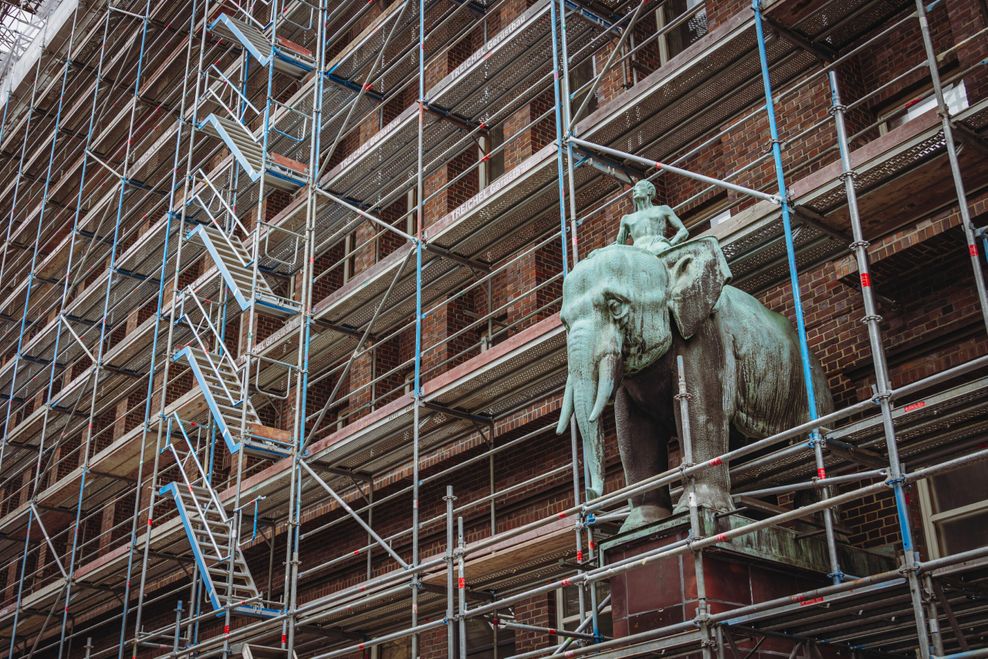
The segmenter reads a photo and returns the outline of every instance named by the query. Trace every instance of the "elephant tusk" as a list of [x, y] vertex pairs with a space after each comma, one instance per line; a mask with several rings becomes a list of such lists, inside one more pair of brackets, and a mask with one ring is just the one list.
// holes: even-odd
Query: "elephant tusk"
[[595, 423], [600, 416], [613, 393], [616, 379], [616, 362], [619, 358], [615, 355], [609, 354], [599, 360], [598, 369], [598, 380], [596, 398], [590, 415], [588, 419], [591, 423]]
[[567, 377], [567, 381], [563, 398], [559, 421], [556, 430], [557, 435], [561, 435], [567, 428], [573, 413], [574, 401], [574, 389], [571, 377]]

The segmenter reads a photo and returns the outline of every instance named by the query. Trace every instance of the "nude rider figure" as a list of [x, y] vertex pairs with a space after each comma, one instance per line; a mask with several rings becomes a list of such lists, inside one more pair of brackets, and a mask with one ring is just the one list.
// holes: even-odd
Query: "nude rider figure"
[[[657, 255], [686, 240], [689, 236], [689, 232], [671, 208], [666, 205], [655, 206], [652, 202], [655, 196], [655, 188], [649, 181], [641, 180], [636, 183], [632, 189], [632, 195], [635, 211], [622, 217], [616, 243], [626, 245], [629, 235], [632, 239], [633, 245]], [[669, 227], [676, 232], [670, 239], [665, 236]]]

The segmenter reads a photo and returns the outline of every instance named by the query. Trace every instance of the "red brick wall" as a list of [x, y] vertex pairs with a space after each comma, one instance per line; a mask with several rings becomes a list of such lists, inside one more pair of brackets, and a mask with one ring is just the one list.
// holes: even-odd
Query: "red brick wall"
[[[801, 273], [810, 345], [822, 361], [839, 405], [869, 397], [873, 378], [867, 367], [867, 338], [859, 292], [841, 279], [854, 271], [840, 259]], [[955, 319], [977, 316], [969, 263], [959, 259], [938, 265], [908, 292], [878, 278], [875, 289], [899, 302], [881, 305], [886, 346], [892, 349], [921, 341]], [[513, 335], [557, 310], [560, 282], [530, 292], [560, 272], [561, 250], [556, 240], [511, 264], [493, 283], [493, 307], [509, 304], [505, 317]], [[829, 124], [796, 141], [791, 137], [828, 117], [829, 95], [825, 82], [820, 81], [782, 99], [777, 108], [785, 144], [784, 160], [789, 178], [805, 175], [834, 160], [832, 130]], [[423, 326], [425, 376], [433, 376], [476, 354], [480, 330], [472, 329], [453, 341], [442, 342], [488, 312], [484, 290], [452, 299], [428, 315]], [[849, 103], [922, 59], [922, 47], [916, 23], [911, 20], [892, 37], [845, 64], [840, 71], [844, 103]], [[766, 120], [759, 114], [681, 164], [688, 169], [723, 176], [763, 155], [768, 145]], [[571, 461], [568, 438], [549, 433], [496, 456], [493, 469], [499, 490]], [[510, 170], [555, 138], [551, 87], [503, 121], [505, 138], [522, 131], [504, 150], [505, 170]], [[550, 515], [573, 503], [570, 477], [564, 473], [497, 501], [499, 531]], [[868, 548], [897, 543], [897, 529], [890, 497], [885, 493], [850, 504], [840, 513], [850, 541]], [[930, 353], [917, 352], [889, 360], [894, 387], [986, 353], [988, 342], [979, 335]], [[406, 363], [413, 356], [413, 331], [406, 330], [355, 361], [341, 393]], [[484, 496], [490, 491], [485, 460], [423, 488], [421, 510], [423, 520], [442, 513], [445, 483], [453, 483], [460, 505]], [[958, 0], [935, 9], [930, 18], [937, 49], [975, 34], [986, 22], [977, 0]], [[407, 86], [346, 134], [328, 163], [332, 168], [415, 101], [415, 86]], [[871, 238], [873, 259], [886, 260], [957, 226], [956, 212], [948, 211], [922, 225]], [[866, 127], [881, 113], [925, 93], [928, 77], [924, 68], [852, 112], [848, 119], [852, 132]], [[366, 536], [349, 521], [303, 542], [303, 553], [310, 564], [362, 547]], [[560, 403], [555, 395], [496, 423], [496, 445], [552, 422]], [[631, 211], [626, 197], [586, 220], [579, 231], [581, 254], [613, 241], [621, 214]], [[354, 419], [398, 396], [403, 387], [407, 365], [351, 399], [346, 407]], [[475, 168], [428, 203], [426, 224], [453, 210], [480, 190]], [[478, 434], [423, 458], [424, 476], [484, 450], [486, 440]], [[318, 301], [343, 286], [340, 245], [318, 256], [314, 271], [328, 274], [316, 283], [313, 298]], [[362, 580], [361, 560], [314, 580], [301, 594], [304, 601]], [[374, 512], [374, 526], [383, 536], [406, 529], [412, 501], [404, 494]], [[471, 145], [427, 177], [426, 194], [431, 194], [476, 164], [478, 151]], [[402, 246], [403, 240], [389, 232], [359, 250], [354, 259], [354, 272], [361, 272]], [[428, 68], [430, 87], [480, 45], [477, 30]], [[693, 196], [703, 187], [690, 180], [662, 175], [656, 180], [659, 200], [675, 205]], [[519, 621], [554, 626], [553, 597], [541, 596], [515, 606]], [[89, 540], [132, 515], [132, 499], [126, 497], [112, 512], [85, 522], [82, 538]], [[941, 63], [946, 75], [984, 59], [987, 41], [975, 38]], [[707, 3], [708, 24], [712, 30], [740, 12], [750, 12], [748, 0]], [[491, 35], [531, 5], [525, 0], [506, 0], [487, 20]], [[383, 497], [408, 485], [411, 469], [405, 465], [378, 479], [376, 496]], [[785, 284], [758, 293], [764, 303], [793, 319], [792, 301]], [[744, 185], [770, 189], [775, 177], [769, 160], [734, 179]], [[469, 542], [490, 534], [486, 506], [478, 506], [466, 517]], [[66, 475], [78, 462], [78, 436], [60, 446], [56, 476]], [[192, 387], [191, 374], [174, 365], [166, 397], [170, 403]], [[623, 92], [626, 78], [618, 68], [601, 83], [598, 94], [601, 104]], [[986, 94], [986, 70], [982, 66], [964, 77], [972, 103]], [[126, 398], [126, 429], [143, 421], [143, 391]], [[623, 483], [614, 441], [607, 441], [608, 490]], [[321, 408], [336, 381], [329, 377], [308, 391], [310, 412]], [[442, 528], [423, 529], [423, 555], [434, 555], [444, 550]], [[516, 652], [543, 647], [552, 640], [541, 633], [516, 633]], [[640, 52], [635, 63], [641, 77], [659, 66], [654, 47]], [[404, 228], [405, 199], [380, 210], [381, 217]], [[444, 654], [445, 629], [425, 637], [426, 655]], [[720, 201], [725, 194], [716, 190], [688, 203], [682, 215]], [[265, 217], [271, 218], [289, 202], [289, 195], [275, 192], [267, 201]], [[260, 574], [266, 572], [267, 550], [259, 545], [248, 551], [248, 558]], [[97, 548], [124, 542], [124, 530], [116, 530], [107, 542], [89, 544], [82, 560], [93, 559]], [[261, 340], [282, 323], [259, 315], [256, 340]], [[4, 512], [24, 499], [25, 492], [7, 484]], [[368, 241], [381, 230], [365, 222], [355, 231], [358, 244]], [[395, 567], [377, 551], [372, 570], [378, 575]], [[237, 319], [228, 327], [228, 346], [233, 350], [242, 325]], [[311, 528], [342, 515], [335, 509], [305, 523]], [[12, 566], [0, 573], [0, 591], [17, 580]], [[375, 6], [350, 32], [353, 37], [379, 13]], [[201, 270], [197, 265], [181, 275], [181, 287], [193, 281]], [[95, 432], [113, 426], [115, 414], [98, 418]], [[282, 557], [276, 554], [274, 582], [278, 591]], [[986, 212], [984, 197], [971, 203], [976, 215]], [[409, 556], [407, 537], [395, 543], [398, 552]], [[635, 35], [642, 40], [653, 28], [642, 22]], [[217, 469], [222, 479], [229, 473], [229, 455]], [[155, 311], [151, 303], [142, 306], [141, 321]], [[877, 135], [873, 130], [858, 138], [855, 147]], [[109, 433], [102, 433], [95, 449], [108, 445]], [[121, 325], [110, 335], [113, 343], [125, 334]], [[526, 130], [522, 128], [547, 111], [548, 115]], [[727, 195], [739, 208], [751, 204]], [[323, 424], [329, 428], [337, 416], [335, 410]], [[598, 65], [606, 59], [606, 50], [597, 53]], [[274, 545], [284, 551], [281, 535]], [[609, 419], [606, 432], [614, 438]]]

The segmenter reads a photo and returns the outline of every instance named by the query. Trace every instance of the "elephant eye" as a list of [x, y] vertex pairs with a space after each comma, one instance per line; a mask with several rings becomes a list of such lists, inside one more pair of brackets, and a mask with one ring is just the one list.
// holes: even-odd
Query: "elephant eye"
[[621, 319], [627, 314], [628, 308], [627, 302], [625, 300], [615, 297], [609, 297], [607, 299], [607, 303], [609, 311], [613, 318], [617, 319]]

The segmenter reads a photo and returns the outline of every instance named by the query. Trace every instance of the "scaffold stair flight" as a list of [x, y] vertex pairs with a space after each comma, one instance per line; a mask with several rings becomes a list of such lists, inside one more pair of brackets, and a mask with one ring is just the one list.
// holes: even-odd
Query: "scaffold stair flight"
[[239, 374], [228, 357], [207, 351], [200, 347], [189, 345], [178, 351], [173, 358], [175, 362], [186, 361], [200, 389], [213, 421], [232, 455], [242, 449], [249, 455], [270, 458], [284, 457], [290, 453], [289, 432], [263, 425], [252, 403], [243, 390]]
[[[205, 476], [200, 464], [191, 450], [182, 457], [172, 442], [166, 447], [174, 454], [182, 479], [166, 484], [160, 490], [160, 495], [173, 497], [181, 523], [189, 541], [197, 565], [202, 576], [205, 594], [213, 610], [220, 616], [228, 605], [233, 613], [261, 617], [271, 617], [281, 611], [265, 607], [242, 552], [236, 542], [232, 543], [231, 520]], [[188, 437], [180, 421], [175, 417], [172, 429], [180, 432], [188, 443]], [[195, 473], [190, 480], [187, 467], [195, 464]]]
[[270, 151], [266, 160], [263, 156], [263, 147], [243, 123], [231, 117], [211, 113], [198, 125], [203, 131], [223, 141], [242, 169], [252, 181], [256, 182], [262, 175], [262, 161], [265, 181], [274, 187], [287, 190], [294, 190], [306, 183], [306, 165]]
[[221, 13], [208, 28], [219, 36], [238, 43], [263, 67], [268, 67], [273, 63], [276, 71], [298, 78], [306, 74], [314, 69], [314, 57], [312, 52], [300, 45], [279, 36], [272, 42], [268, 35], [254, 19], [244, 14], [245, 20], [227, 13]]
[[[189, 239], [198, 239], [212, 258], [232, 296], [242, 311], [246, 311], [250, 307], [252, 298], [259, 311], [280, 316], [292, 316], [299, 312], [298, 304], [275, 294], [262, 274], [258, 272], [255, 285], [251, 266], [253, 260], [238, 238], [228, 235], [214, 226], [201, 224], [194, 227], [188, 234]], [[252, 287], [254, 291], [253, 297], [251, 293]]]

